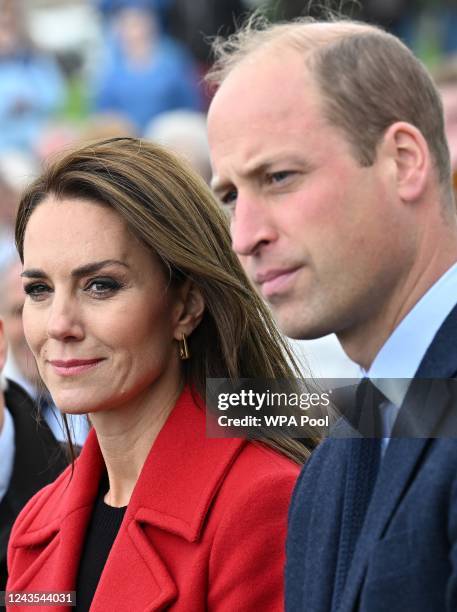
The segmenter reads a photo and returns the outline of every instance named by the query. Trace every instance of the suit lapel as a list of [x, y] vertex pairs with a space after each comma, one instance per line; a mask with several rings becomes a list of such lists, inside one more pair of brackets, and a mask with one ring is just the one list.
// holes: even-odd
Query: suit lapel
[[384, 457], [374, 492], [367, 513], [363, 527], [355, 550], [339, 610], [344, 611], [353, 609], [365, 575], [370, 554], [375, 544], [382, 536], [392, 516], [396, 509], [407, 486], [412, 472], [430, 440], [424, 439], [392, 439]]
[[393, 432], [394, 436], [390, 441], [383, 459], [377, 481], [351, 565], [340, 607], [340, 612], [352, 610], [355, 606], [365, 575], [370, 554], [376, 544], [385, 532], [393, 515], [412, 480], [413, 472], [432, 441], [430, 438], [406, 438], [406, 434], [418, 435], [417, 431], [412, 432], [407, 428], [411, 423], [411, 417], [418, 406], [424, 406], [423, 416], [424, 422], [414, 418], [414, 423], [422, 423], [424, 435], [434, 431], [442, 416], [449, 399], [448, 387], [445, 381], [436, 380], [456, 376], [457, 368], [457, 305], [451, 312], [437, 333], [420, 365], [406, 397]]
[[439, 330], [424, 357], [419, 367], [415, 376], [417, 378], [454, 378], [457, 374], [457, 304], [448, 316]]

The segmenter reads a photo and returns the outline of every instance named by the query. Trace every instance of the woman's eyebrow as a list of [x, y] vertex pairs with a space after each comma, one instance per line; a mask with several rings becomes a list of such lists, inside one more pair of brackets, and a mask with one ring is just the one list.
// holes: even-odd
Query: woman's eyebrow
[[[80, 278], [97, 272], [109, 265], [119, 265], [129, 269], [129, 265], [122, 261], [114, 259], [109, 259], [96, 262], [92, 262], [79, 267], [73, 270], [70, 274], [74, 277]], [[22, 271], [21, 277], [26, 278], [44, 278], [48, 275], [43, 271], [39, 269], [30, 269]]]
[[28, 270], [24, 270], [20, 275], [20, 277], [25, 278], [43, 278], [47, 276], [42, 270], [38, 269], [30, 269]]

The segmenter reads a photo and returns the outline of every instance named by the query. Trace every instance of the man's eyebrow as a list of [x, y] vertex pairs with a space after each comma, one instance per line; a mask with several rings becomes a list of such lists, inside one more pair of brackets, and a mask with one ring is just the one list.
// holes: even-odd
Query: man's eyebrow
[[[273, 167], [280, 163], [287, 167], [290, 164], [299, 164], [304, 165], [304, 162], [294, 156], [278, 155], [259, 159], [247, 164], [241, 173], [242, 178], [251, 178], [262, 174], [272, 170]], [[230, 189], [233, 185], [230, 181], [221, 180], [217, 175], [214, 175], [211, 181], [211, 187], [215, 194], [223, 193], [226, 189]]]
[[[119, 260], [113, 259], [101, 260], [103, 261], [89, 263], [75, 269], [71, 273], [72, 276], [78, 278], [86, 276], [97, 272], [109, 265], [119, 265], [129, 269], [128, 264]], [[39, 269], [29, 269], [22, 272], [21, 277], [26, 278], [46, 278], [47, 274], [43, 271]]]
[[[266, 170], [272, 165], [270, 162], [264, 162], [246, 169], [240, 174], [244, 178], [250, 178], [257, 175], [262, 174]], [[232, 188], [233, 184], [229, 181], [221, 180], [217, 175], [213, 177], [211, 183], [211, 187], [213, 191], [216, 195], [221, 194], [228, 189]]]

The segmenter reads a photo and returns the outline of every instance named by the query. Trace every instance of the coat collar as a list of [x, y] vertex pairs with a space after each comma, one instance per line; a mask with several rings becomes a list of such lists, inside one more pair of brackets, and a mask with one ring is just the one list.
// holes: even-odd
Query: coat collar
[[[127, 521], [134, 518], [178, 535], [191, 542], [198, 539], [210, 505], [225, 475], [246, 441], [241, 439], [212, 439], [205, 436], [205, 410], [200, 399], [189, 388], [185, 388], [153, 445], [144, 465], [130, 501], [126, 514]], [[38, 515], [21, 538], [28, 545], [42, 543], [42, 538], [38, 534], [58, 529], [78, 510], [94, 504], [104, 467], [103, 459], [95, 432], [92, 429], [80, 456], [75, 463], [73, 477], [69, 467], [60, 480], [61, 496], [52, 496], [53, 504], [46, 516]]]
[[[150, 586], [143, 591], [143, 601], [131, 594], [139, 609], [159, 609], [177, 595], [177, 589], [166, 567], [151, 546], [144, 529], [149, 525], [171, 533], [190, 542], [198, 541], [211, 503], [229, 469], [246, 442], [240, 439], [210, 439], [205, 436], [205, 411], [197, 397], [186, 387], [156, 440], [147, 458], [133, 493], [111, 555], [103, 574], [103, 582], [97, 590], [91, 610], [103, 610], [105, 603], [112, 599], [112, 586], [108, 589], [104, 585], [118, 584], [116, 577], [124, 572], [126, 559], [135, 566], [135, 578], [131, 586], [123, 585], [123, 598], [129, 588], [138, 590], [139, 581]], [[53, 590], [74, 590], [86, 529], [90, 519], [104, 466], [95, 431], [91, 431], [81, 454], [76, 462], [72, 479], [69, 470], [53, 485], [52, 493], [37, 509], [33, 508], [24, 521], [20, 534], [16, 535], [14, 547], [37, 547], [38, 557], [15, 584], [8, 585], [10, 589], [23, 590], [34, 581], [34, 577], [41, 568], [50, 567]]]

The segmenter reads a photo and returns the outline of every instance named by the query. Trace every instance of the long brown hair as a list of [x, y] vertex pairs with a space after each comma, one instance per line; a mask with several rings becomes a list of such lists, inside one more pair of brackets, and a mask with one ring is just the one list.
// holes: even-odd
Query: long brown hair
[[[200, 290], [205, 302], [205, 312], [201, 322], [188, 339], [192, 358], [182, 364], [186, 381], [204, 398], [206, 378], [245, 378], [286, 379], [300, 376], [300, 371], [287, 344], [278, 331], [267, 308], [250, 283], [232, 249], [227, 219], [204, 181], [182, 161], [162, 147], [133, 138], [117, 138], [98, 142], [69, 153], [49, 166], [27, 190], [21, 199], [16, 222], [16, 245], [22, 261], [25, 230], [29, 219], [35, 208], [50, 194], [57, 198], [80, 198], [111, 207], [122, 217], [132, 232], [160, 258], [168, 272], [172, 283], [178, 283], [189, 277]], [[299, 462], [303, 461], [315, 445], [316, 437], [309, 431], [309, 442], [304, 444], [282, 435], [271, 437], [263, 442]]]

